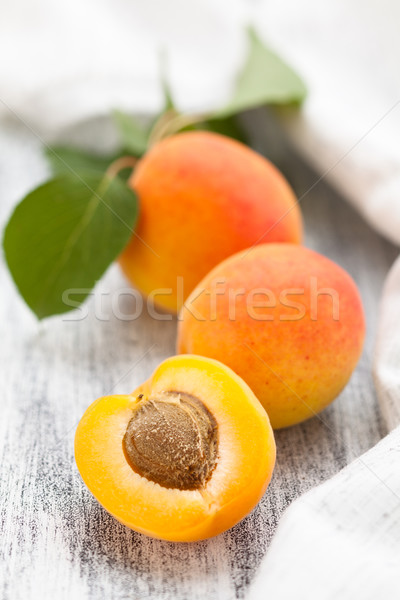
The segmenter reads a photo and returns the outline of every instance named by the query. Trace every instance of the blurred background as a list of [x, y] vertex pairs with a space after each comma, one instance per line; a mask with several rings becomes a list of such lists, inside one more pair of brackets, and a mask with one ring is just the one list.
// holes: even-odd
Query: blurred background
[[[116, 108], [142, 116], [154, 115], [163, 105], [160, 81], [160, 53], [165, 57], [166, 73], [177, 107], [184, 111], [203, 111], [222, 106], [230, 97], [238, 70], [245, 57], [247, 42], [245, 26], [253, 24], [261, 38], [299, 73], [308, 87], [309, 95], [303, 110], [285, 122], [294, 141], [308, 159], [331, 180], [383, 231], [394, 238], [400, 225], [398, 214], [392, 224], [385, 224], [382, 215], [398, 190], [397, 167], [400, 161], [398, 143], [392, 133], [399, 124], [399, 113], [392, 108], [398, 100], [400, 83], [397, 66], [400, 10], [398, 3], [388, 0], [382, 2], [295, 0], [199, 1], [189, 3], [173, 0], [167, 4], [154, 0], [145, 2], [128, 0], [62, 3], [42, 0], [30, 2], [1, 2], [0, 51], [3, 57], [0, 68], [0, 113], [8, 117], [17, 115], [48, 142], [72, 140], [83, 124], [99, 116], [106, 117]], [[104, 136], [98, 131], [81, 137], [80, 143], [95, 144], [113, 145], [116, 133], [110, 129]], [[349, 156], [342, 156], [356, 144]]]

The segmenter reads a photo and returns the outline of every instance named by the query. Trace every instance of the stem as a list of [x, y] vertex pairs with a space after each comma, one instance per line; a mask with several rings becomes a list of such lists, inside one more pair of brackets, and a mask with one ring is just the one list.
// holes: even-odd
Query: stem
[[124, 156], [117, 159], [113, 162], [111, 164], [107, 169], [105, 173], [105, 177], [114, 178], [117, 176], [120, 171], [127, 168], [131, 168], [133, 170], [136, 166], [138, 159], [134, 157], [130, 156]]
[[154, 144], [168, 136], [178, 132], [185, 127], [206, 121], [211, 115], [206, 113], [200, 114], [177, 114], [175, 110], [170, 110], [163, 114], [156, 122], [152, 129], [148, 139], [148, 148], [151, 148]]
[[155, 122], [150, 132], [148, 139], [148, 148], [149, 148], [161, 139], [161, 133], [169, 121], [171, 121], [177, 116], [177, 112], [173, 109], [171, 109], [161, 114]]

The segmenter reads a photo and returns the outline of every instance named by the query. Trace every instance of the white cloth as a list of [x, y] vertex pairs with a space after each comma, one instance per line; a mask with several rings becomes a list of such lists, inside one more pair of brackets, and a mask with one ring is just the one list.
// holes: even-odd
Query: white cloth
[[[51, 0], [2, 0], [0, 28], [0, 112], [11, 111], [47, 140], [62, 139], [67, 130], [90, 118], [107, 114], [114, 107], [145, 115], [154, 113], [161, 105], [157, 54], [161, 46], [167, 49], [170, 81], [178, 105], [185, 110], [202, 110], [222, 105], [229, 95], [234, 75], [245, 51], [244, 21], [253, 21], [260, 34], [303, 75], [310, 93], [301, 112], [282, 111], [282, 121], [298, 149], [355, 205], [373, 227], [396, 243], [400, 243], [400, 80], [398, 66], [400, 4], [392, 0], [365, 3], [361, 0], [303, 0], [276, 0], [255, 2], [160, 0], [94, 0], [62, 2]], [[399, 598], [398, 570], [400, 558], [399, 513], [400, 482], [399, 455], [400, 429], [331, 480], [296, 501], [285, 515], [248, 596], [253, 600], [278, 599]], [[389, 277], [383, 295], [373, 372], [379, 399], [389, 429], [400, 422], [400, 264], [398, 260]]]
[[374, 365], [374, 377], [382, 412], [389, 430], [394, 429], [400, 422], [400, 374], [399, 370], [400, 362], [400, 258], [398, 258], [388, 275], [383, 293], [381, 304], [379, 327], [377, 338]]
[[277, 600], [297, 598], [301, 600], [333, 598], [349, 598], [362, 600], [383, 598], [394, 600], [399, 597], [400, 529], [397, 525], [400, 517], [400, 451], [400, 427], [393, 432], [364, 456], [355, 461], [336, 476], [298, 499], [287, 511], [281, 520], [277, 534], [263, 563], [248, 596], [248, 600], [273, 598]]

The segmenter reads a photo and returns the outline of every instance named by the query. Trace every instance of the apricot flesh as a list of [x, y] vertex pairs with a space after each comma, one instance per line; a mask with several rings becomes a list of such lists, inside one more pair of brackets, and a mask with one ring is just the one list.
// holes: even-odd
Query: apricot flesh
[[126, 526], [152, 537], [173, 541], [193, 541], [212, 537], [233, 526], [252, 510], [264, 493], [271, 478], [275, 461], [275, 441], [268, 417], [258, 400], [244, 381], [223, 364], [204, 357], [186, 355], [167, 359], [156, 370], [151, 378], [130, 395], [117, 395], [100, 398], [87, 409], [78, 426], [75, 438], [75, 457], [80, 474], [91, 492], [107, 511]]
[[209, 132], [196, 131], [177, 134], [158, 143], [141, 159], [129, 182], [138, 194], [140, 207], [138, 225], [132, 239], [118, 260], [127, 278], [158, 306], [173, 312], [178, 312], [184, 300], [201, 279], [215, 266], [225, 258], [253, 244], [269, 242], [285, 242], [300, 243], [302, 238], [302, 219], [293, 191], [283, 176], [273, 164], [246, 146], [230, 138]]
[[177, 349], [180, 353], [196, 353], [223, 361], [247, 382], [265, 408], [274, 428], [286, 427], [300, 422], [318, 413], [337, 397], [348, 381], [361, 354], [365, 332], [365, 324], [362, 303], [355, 283], [341, 267], [322, 255], [303, 247], [289, 244], [264, 244], [237, 254], [218, 265], [199, 284], [188, 299], [179, 317]]

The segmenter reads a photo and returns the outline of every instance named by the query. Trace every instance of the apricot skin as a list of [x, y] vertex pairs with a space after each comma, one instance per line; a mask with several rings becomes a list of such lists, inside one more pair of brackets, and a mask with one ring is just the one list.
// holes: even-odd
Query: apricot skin
[[[188, 355], [169, 358], [158, 367], [151, 378], [130, 395], [111, 396], [100, 398], [87, 409], [78, 426], [75, 438], [75, 455], [78, 468], [85, 483], [104, 508], [123, 524], [148, 536], [173, 541], [193, 541], [212, 537], [230, 528], [247, 515], [261, 498], [271, 478], [275, 461], [275, 444], [272, 430], [266, 413], [248, 386], [226, 366], [216, 361], [202, 357]], [[202, 490], [189, 490], [171, 489], [150, 481], [132, 470], [123, 451], [123, 438], [134, 407], [140, 394], [149, 397], [166, 391], [178, 389], [187, 394], [200, 397], [217, 421], [219, 438], [217, 463], [210, 478]]]
[[[308, 419], [326, 407], [344, 388], [361, 354], [365, 332], [363, 307], [355, 283], [343, 269], [327, 258], [301, 246], [286, 244], [266, 244], [238, 254], [221, 263], [204, 278], [189, 298], [179, 318], [177, 349], [180, 353], [196, 353], [223, 361], [247, 382], [265, 408], [274, 428], [286, 427]], [[219, 291], [212, 301], [212, 289]], [[233, 299], [231, 294], [241, 292]]]
[[249, 246], [263, 242], [285, 242], [300, 243], [302, 238], [302, 220], [295, 196], [282, 174], [267, 160], [241, 143], [217, 134], [201, 131], [182, 133], [168, 138], [155, 145], [138, 164], [130, 181], [138, 195], [140, 208], [138, 226], [129, 244], [120, 257], [120, 264], [127, 278], [157, 305], [172, 312], [178, 312], [187, 296], [202, 278], [218, 263], [229, 256]]

